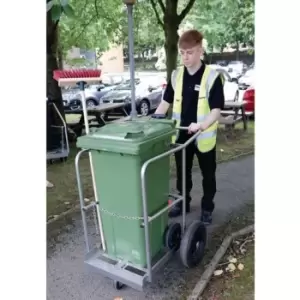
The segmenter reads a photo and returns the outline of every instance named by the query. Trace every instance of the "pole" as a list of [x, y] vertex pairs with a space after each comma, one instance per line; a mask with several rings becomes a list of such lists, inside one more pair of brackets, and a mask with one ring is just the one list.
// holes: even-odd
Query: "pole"
[[130, 73], [131, 93], [131, 118], [133, 119], [137, 117], [136, 103], [135, 94], [135, 77], [134, 70], [135, 66], [134, 65], [134, 44], [133, 23], [133, 4], [126, 4], [127, 6], [128, 16], [128, 20], [129, 40], [129, 59]]

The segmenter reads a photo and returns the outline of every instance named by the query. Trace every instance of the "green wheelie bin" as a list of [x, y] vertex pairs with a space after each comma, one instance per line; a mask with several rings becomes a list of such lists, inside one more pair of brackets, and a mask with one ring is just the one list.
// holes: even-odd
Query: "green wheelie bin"
[[[145, 235], [144, 229], [141, 225], [143, 221], [143, 208], [141, 186], [141, 168], [144, 162], [170, 149], [171, 137], [175, 132], [175, 123], [170, 120], [160, 120], [150, 119], [146, 117], [131, 121], [127, 121], [108, 124], [104, 127], [93, 130], [90, 134], [78, 138], [77, 143], [78, 147], [91, 150], [95, 179], [100, 207], [100, 211], [106, 246], [106, 252], [110, 257], [127, 261], [142, 268], [146, 266]], [[146, 174], [147, 202], [149, 216], [153, 215], [168, 205], [170, 161], [170, 156], [166, 157], [149, 165]], [[149, 224], [150, 243], [152, 259], [159, 255], [164, 247], [164, 236], [168, 223], [168, 216], [166, 211]]]

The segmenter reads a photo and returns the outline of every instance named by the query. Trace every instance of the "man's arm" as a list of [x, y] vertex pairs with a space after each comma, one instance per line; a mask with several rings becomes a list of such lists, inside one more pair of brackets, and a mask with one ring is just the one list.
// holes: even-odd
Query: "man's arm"
[[224, 106], [225, 99], [224, 94], [223, 85], [220, 77], [219, 75], [215, 81], [215, 82], [210, 91], [209, 99], [208, 100], [210, 108], [211, 111], [207, 117], [204, 122], [198, 123], [191, 123], [191, 124], [188, 131], [189, 133], [196, 132], [199, 130], [203, 131], [207, 129], [208, 128], [219, 119], [221, 114], [220, 115], [221, 110]]
[[205, 130], [208, 128], [220, 118], [221, 113], [221, 109], [223, 109], [225, 100], [224, 94], [224, 90], [220, 75], [218, 76], [213, 85], [210, 91], [209, 100], [208, 98], [210, 108], [211, 110], [210, 114], [208, 115], [204, 122], [201, 123], [201, 127], [200, 128], [201, 130]]
[[155, 112], [155, 114], [166, 114], [170, 106], [170, 104], [172, 104], [174, 100], [174, 91], [172, 86], [171, 81], [169, 81], [166, 88], [161, 102], [157, 108]]

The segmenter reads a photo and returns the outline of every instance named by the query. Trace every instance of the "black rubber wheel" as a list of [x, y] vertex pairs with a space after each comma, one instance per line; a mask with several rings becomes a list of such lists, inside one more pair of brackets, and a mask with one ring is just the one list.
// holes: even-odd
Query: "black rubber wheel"
[[116, 290], [121, 290], [125, 285], [121, 283], [118, 281], [113, 281], [113, 285]]
[[184, 234], [181, 241], [180, 250], [180, 257], [183, 264], [185, 267], [190, 268], [197, 266], [202, 260], [204, 255], [207, 237], [207, 233], [205, 225], [199, 221], [194, 221], [187, 229]]
[[95, 108], [93, 107], [97, 106], [97, 104], [95, 100], [91, 99], [87, 100], [86, 101], [86, 107], [89, 108]]
[[181, 225], [178, 223], [171, 223], [168, 227], [165, 234], [165, 245], [169, 250], [173, 250], [176, 251], [180, 248], [181, 238], [181, 234], [182, 230], [181, 229]]
[[139, 111], [142, 116], [148, 116], [150, 112], [150, 105], [148, 101], [146, 100], [142, 100], [140, 103], [139, 107]]

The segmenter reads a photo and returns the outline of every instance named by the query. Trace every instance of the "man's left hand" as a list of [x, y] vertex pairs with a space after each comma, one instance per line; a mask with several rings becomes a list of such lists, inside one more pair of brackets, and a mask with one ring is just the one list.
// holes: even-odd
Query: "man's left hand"
[[197, 131], [201, 130], [201, 125], [198, 123], [191, 123], [188, 128], [188, 132], [189, 134], [199, 132]]

